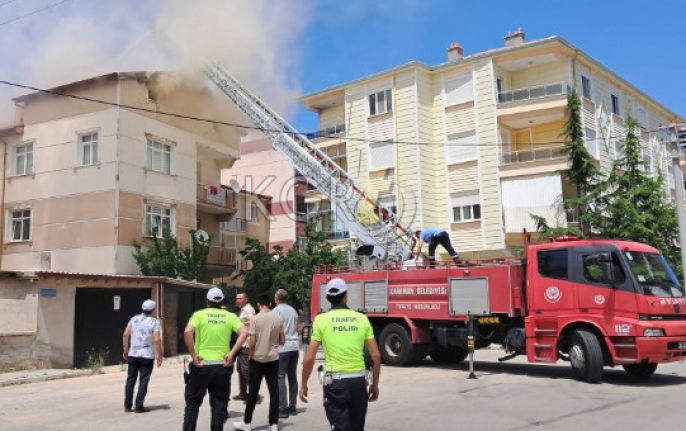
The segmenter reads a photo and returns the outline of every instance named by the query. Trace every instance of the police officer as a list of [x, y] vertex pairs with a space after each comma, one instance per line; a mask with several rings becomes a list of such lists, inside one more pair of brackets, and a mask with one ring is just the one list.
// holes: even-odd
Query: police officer
[[[207, 308], [195, 312], [189, 321], [184, 332], [184, 339], [192, 360], [189, 369], [189, 380], [185, 389], [184, 431], [195, 431], [199, 410], [206, 393], [209, 393], [211, 410], [211, 431], [221, 431], [227, 416], [231, 373], [230, 368], [248, 334], [243, 324], [235, 314], [222, 309], [221, 305], [224, 299], [224, 295], [220, 288], [212, 287], [207, 294]], [[239, 334], [234, 348], [229, 352], [229, 343], [233, 331]]]
[[[318, 315], [314, 320], [312, 338], [303, 363], [302, 379], [300, 393], [300, 400], [306, 403], [308, 394], [308, 380], [312, 372], [319, 344], [323, 345], [325, 357], [324, 406], [329, 423], [334, 431], [364, 431], [368, 402], [377, 400], [379, 395], [380, 355], [370, 323], [366, 316], [347, 307], [347, 286], [344, 280], [335, 277], [326, 286], [326, 296], [332, 307], [330, 311]], [[373, 379], [371, 387], [367, 390], [367, 373], [364, 360], [364, 348], [366, 344], [373, 362], [372, 371]]]

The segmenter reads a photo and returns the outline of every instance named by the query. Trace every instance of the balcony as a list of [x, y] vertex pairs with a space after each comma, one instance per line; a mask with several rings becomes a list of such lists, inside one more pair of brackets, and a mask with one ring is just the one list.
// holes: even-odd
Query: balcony
[[238, 253], [236, 250], [223, 247], [219, 246], [211, 246], [209, 250], [207, 261], [208, 265], [219, 266], [236, 266], [236, 258]]
[[232, 218], [231, 220], [222, 222], [220, 224], [220, 229], [224, 231], [235, 232], [246, 232], [246, 220], [241, 218]]
[[541, 85], [511, 90], [501, 91], [498, 95], [498, 103], [503, 104], [540, 99], [552, 96], [565, 95], [569, 94], [573, 91], [573, 87], [563, 82], [553, 83], [554, 84]]
[[508, 127], [517, 129], [535, 126], [540, 124], [564, 120], [567, 106], [567, 95], [573, 91], [573, 87], [565, 83], [556, 83], [502, 91], [498, 95], [498, 118], [500, 123]]
[[227, 190], [220, 186], [197, 184], [197, 203], [198, 211], [214, 214], [231, 214], [237, 212], [237, 202], [236, 195], [233, 191]]
[[306, 134], [306, 137], [310, 140], [315, 141], [313, 140], [323, 139], [331, 137], [339, 137], [345, 134], [346, 130], [345, 124], [341, 124], [335, 126], [309, 133]]
[[533, 148], [528, 150], [524, 150], [509, 152], [503, 152], [501, 155], [501, 165], [507, 165], [511, 164], [544, 161], [567, 158], [568, 154], [564, 146], [553, 146], [555, 147]]

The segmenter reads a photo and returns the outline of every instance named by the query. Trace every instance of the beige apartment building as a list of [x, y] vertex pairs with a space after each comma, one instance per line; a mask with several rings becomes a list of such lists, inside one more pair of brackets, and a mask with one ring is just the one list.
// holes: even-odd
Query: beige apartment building
[[[221, 170], [231, 167], [239, 157], [241, 129], [160, 114], [165, 112], [230, 121], [236, 120], [241, 115], [228, 99], [202, 84], [183, 81], [167, 73], [113, 73], [57, 87], [51, 92], [73, 95], [77, 98], [36, 92], [15, 99], [17, 114], [14, 124], [0, 129], [4, 158], [2, 170], [1, 211], [4, 239], [0, 252], [0, 269], [4, 271], [44, 271], [98, 274], [139, 274], [133, 256], [133, 244], [168, 229], [184, 243], [189, 243], [189, 230], [199, 228], [214, 237], [209, 258], [211, 277], [230, 274], [236, 269], [239, 250], [249, 234], [268, 242], [268, 219], [264, 217], [270, 198], [221, 186]], [[109, 103], [94, 103], [87, 98]]]
[[[580, 96], [587, 148], [605, 172], [622, 153], [626, 118], [630, 115], [639, 120], [646, 167], [652, 172], [665, 171], [671, 163], [665, 144], [664, 126], [684, 121], [679, 116], [564, 39], [553, 37], [527, 42], [522, 30], [506, 35], [504, 46], [468, 56], [456, 42], [449, 47], [447, 62], [432, 67], [415, 61], [392, 69], [303, 96], [300, 102], [319, 115], [321, 131], [315, 142], [324, 151], [335, 156], [348, 172], [384, 203], [397, 209], [402, 220], [414, 228], [439, 227], [447, 229], [457, 251], [468, 257], [504, 254], [509, 247], [520, 245], [522, 229], [535, 230], [530, 214], [545, 216], [551, 225], [562, 227], [574, 222], [574, 215], [565, 210], [563, 200], [576, 194], [574, 188], [558, 172], [568, 167], [567, 157], [562, 148], [562, 133], [568, 114], [566, 96], [575, 89]], [[328, 208], [335, 205], [314, 190], [306, 195], [306, 200]], [[670, 178], [665, 187], [674, 189]]]

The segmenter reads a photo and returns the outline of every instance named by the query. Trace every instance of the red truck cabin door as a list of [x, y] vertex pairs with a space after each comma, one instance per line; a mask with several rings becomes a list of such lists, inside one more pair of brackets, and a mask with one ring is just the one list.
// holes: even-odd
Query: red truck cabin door
[[[637, 294], [629, 276], [629, 271], [616, 246], [607, 244], [594, 246], [573, 248], [574, 269], [571, 275], [578, 287], [578, 300], [580, 314], [589, 316], [600, 325], [605, 328], [608, 335], [629, 335], [630, 327], [622, 323], [622, 318], [635, 320], [638, 316]], [[614, 282], [603, 281], [601, 252], [606, 258], [609, 253], [611, 255], [614, 271]]]

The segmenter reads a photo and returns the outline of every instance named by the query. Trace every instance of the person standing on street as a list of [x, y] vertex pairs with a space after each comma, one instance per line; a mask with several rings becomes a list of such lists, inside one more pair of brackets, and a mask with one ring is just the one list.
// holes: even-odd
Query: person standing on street
[[[275, 294], [275, 302], [277, 305], [273, 311], [279, 314], [283, 320], [284, 326], [285, 341], [284, 345], [279, 347], [279, 369], [278, 376], [279, 398], [279, 418], [287, 418], [291, 415], [297, 414], [296, 406], [298, 393], [297, 370], [297, 365], [299, 357], [298, 315], [295, 309], [287, 304], [288, 296], [287, 290], [279, 289]], [[287, 389], [286, 378], [288, 378], [288, 392]]]
[[269, 411], [269, 431], [278, 431], [278, 410], [279, 402], [278, 383], [279, 361], [279, 346], [284, 344], [285, 340], [283, 329], [283, 321], [279, 314], [270, 311], [270, 297], [264, 293], [258, 297], [257, 304], [260, 312], [252, 320], [249, 331], [250, 338], [249, 343], [249, 352], [250, 364], [248, 397], [243, 421], [233, 423], [233, 428], [237, 430], [251, 431], [253, 415], [262, 379], [265, 378], [270, 398]]
[[[127, 361], [128, 373], [126, 382], [124, 407], [126, 412], [143, 413], [149, 411], [144, 405], [148, 385], [154, 366], [155, 359], [157, 356], [157, 367], [161, 366], [163, 359], [160, 331], [160, 321], [151, 315], [157, 306], [153, 300], [145, 300], [142, 305], [142, 313], [131, 318], [123, 335], [123, 359]], [[135, 402], [135, 410], [133, 406], [133, 395], [135, 384], [140, 374], [138, 391]]]
[[[247, 401], [248, 395], [248, 382], [249, 360], [249, 345], [247, 340], [240, 350], [236, 362], [236, 369], [239, 379], [239, 394], [233, 397], [234, 400]], [[238, 293], [236, 296], [236, 306], [239, 310], [239, 318], [246, 327], [248, 331], [252, 320], [251, 319], [255, 316], [255, 309], [250, 305], [248, 295], [245, 293]]]
[[[307, 404], [308, 388], [308, 381], [313, 369], [318, 348], [322, 344], [325, 357], [324, 408], [332, 430], [339, 431], [364, 431], [368, 401], [376, 401], [379, 396], [380, 354], [370, 322], [364, 314], [350, 310], [347, 306], [347, 286], [344, 280], [335, 277], [326, 286], [326, 296], [332, 307], [330, 311], [317, 315], [313, 323], [313, 334], [303, 364], [300, 399]], [[365, 367], [364, 354], [365, 344], [372, 358], [372, 384], [367, 391], [367, 380], [368, 372]]]
[[[183, 431], [195, 431], [200, 407], [207, 391], [209, 393], [211, 410], [211, 431], [221, 431], [225, 422], [229, 397], [231, 373], [230, 369], [242, 343], [247, 339], [247, 332], [240, 319], [234, 314], [220, 308], [224, 295], [220, 288], [212, 287], [207, 294], [207, 308], [198, 311], [193, 314], [184, 331], [184, 339], [192, 360], [189, 366], [189, 379], [185, 389], [185, 406], [183, 427]], [[237, 342], [233, 349], [229, 352], [229, 342], [233, 332], [238, 332]]]
[[415, 238], [419, 240], [417, 245], [417, 249], [415, 257], [418, 259], [421, 253], [422, 247], [424, 243], [428, 243], [428, 258], [430, 267], [434, 267], [436, 262], [435, 255], [435, 250], [440, 243], [449, 254], [455, 264], [459, 264], [459, 256], [452, 246], [449, 234], [445, 230], [438, 228], [427, 228], [425, 229], [415, 231]]

